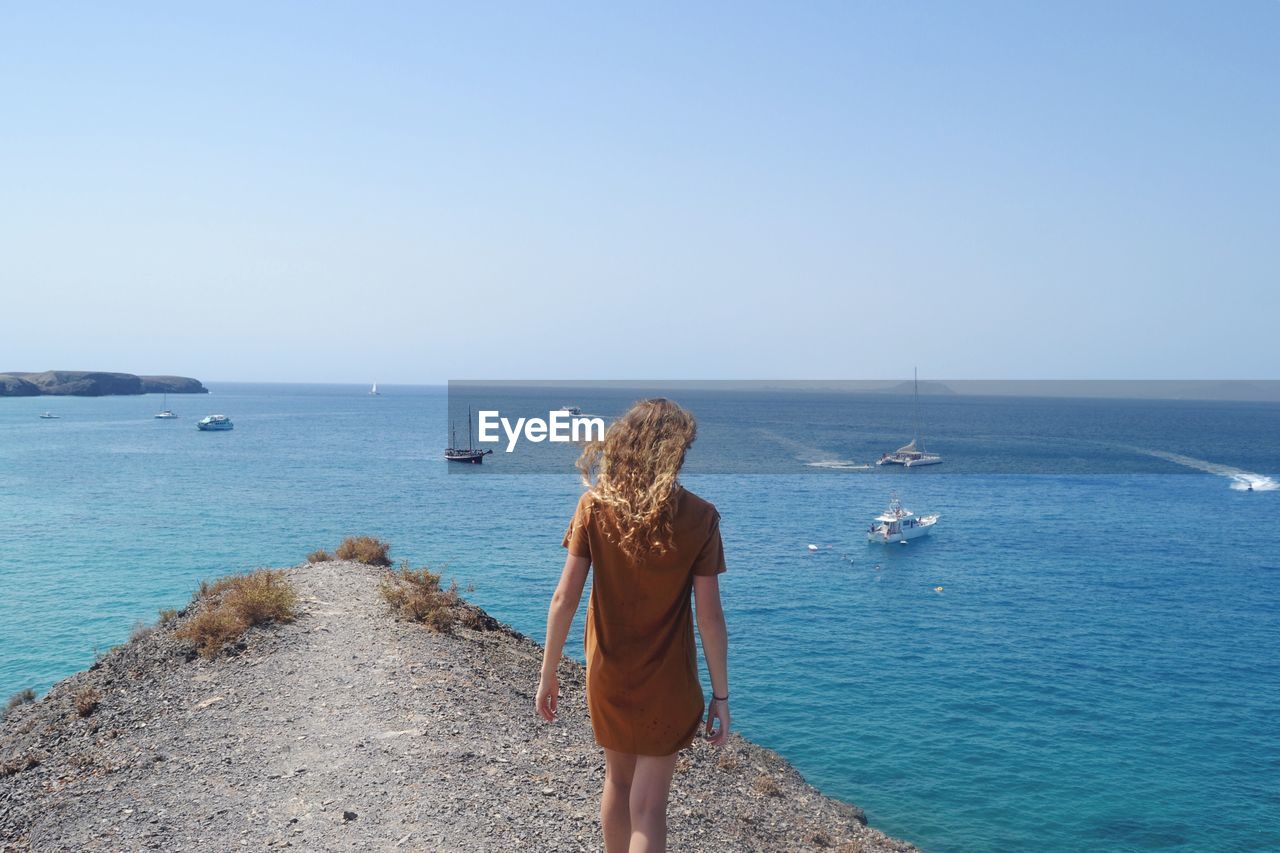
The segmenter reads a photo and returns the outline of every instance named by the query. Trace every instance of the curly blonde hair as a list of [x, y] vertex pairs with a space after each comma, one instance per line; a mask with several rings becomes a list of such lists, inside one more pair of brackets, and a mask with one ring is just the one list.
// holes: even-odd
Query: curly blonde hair
[[696, 421], [692, 414], [672, 401], [664, 398], [641, 399], [608, 428], [603, 440], [588, 442], [577, 462], [584, 483], [598, 503], [612, 509], [617, 530], [605, 530], [605, 534], [632, 558], [664, 553], [672, 546], [672, 526], [680, 485], [677, 478], [697, 431]]

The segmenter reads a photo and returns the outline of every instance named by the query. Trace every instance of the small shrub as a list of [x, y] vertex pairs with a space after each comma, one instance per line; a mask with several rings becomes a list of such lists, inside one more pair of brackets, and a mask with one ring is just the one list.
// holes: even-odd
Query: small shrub
[[139, 621], [132, 626], [129, 639], [133, 642], [141, 640], [148, 636], [153, 632], [154, 628], [144, 623]]
[[190, 619], [178, 632], [178, 636], [193, 643], [202, 658], [213, 659], [225, 647], [239, 639], [247, 628], [235, 615], [225, 608], [215, 607], [200, 612]]
[[87, 717], [93, 713], [99, 706], [101, 699], [101, 695], [96, 689], [91, 686], [87, 686], [77, 691], [74, 698], [74, 702], [77, 715], [82, 718]]
[[320, 549], [307, 554], [307, 562], [312, 564], [331, 561], [335, 558], [324, 549]]
[[39, 765], [40, 761], [39, 757], [32, 753], [28, 753], [22, 756], [16, 756], [10, 760], [0, 761], [0, 778], [11, 776], [31, 768]]
[[445, 589], [440, 586], [441, 575], [424, 568], [419, 570], [401, 569], [381, 585], [381, 592], [394, 614], [401, 618], [422, 623], [432, 630], [441, 633], [450, 633], [459, 620], [458, 610], [463, 604], [459, 596], [456, 582]]
[[775, 779], [767, 775], [760, 775], [755, 781], [753, 787], [756, 793], [763, 796], [774, 797], [781, 797], [783, 792]]
[[264, 569], [246, 574], [229, 576], [210, 582], [202, 582], [197, 597], [201, 609], [178, 630], [177, 636], [193, 643], [201, 656], [207, 659], [215, 657], [222, 649], [238, 640], [249, 628], [272, 622], [291, 622], [295, 616], [296, 594], [281, 571]]
[[26, 688], [11, 695], [7, 701], [3, 712], [0, 716], [1, 720], [11, 711], [19, 706], [31, 703], [35, 701], [35, 694], [34, 690], [30, 688]]
[[336, 556], [342, 560], [350, 560], [373, 566], [384, 567], [390, 567], [392, 562], [389, 556], [389, 544], [371, 536], [360, 536], [346, 538], [337, 549]]
[[725, 750], [720, 756], [717, 762], [717, 769], [728, 772], [738, 769], [739, 765], [739, 759], [732, 753]]
[[292, 622], [297, 596], [280, 571], [258, 571], [242, 577], [228, 588], [222, 597], [222, 605], [230, 610], [250, 627], [270, 622]]
[[167, 625], [178, 617], [179, 613], [178, 609], [169, 608], [159, 610], [158, 619], [159, 625]]
[[833, 842], [830, 836], [825, 832], [821, 830], [814, 830], [808, 835], [807, 842], [815, 848], [824, 848], [831, 847]]

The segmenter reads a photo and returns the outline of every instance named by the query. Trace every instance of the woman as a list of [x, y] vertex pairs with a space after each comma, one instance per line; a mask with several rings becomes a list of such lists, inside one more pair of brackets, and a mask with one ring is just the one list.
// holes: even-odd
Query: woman
[[603, 441], [588, 444], [578, 462], [586, 488], [563, 543], [569, 552], [549, 610], [546, 643], [535, 707], [546, 720], [555, 720], [558, 696], [557, 665], [590, 568], [595, 569], [585, 634], [588, 708], [596, 740], [604, 748], [606, 772], [600, 811], [607, 853], [665, 850], [667, 798], [678, 751], [691, 743], [702, 720], [703, 698], [696, 662], [690, 595], [696, 600], [697, 623], [714, 693], [707, 710], [706, 739], [718, 746], [726, 741], [730, 725], [727, 673], [727, 633], [719, 595], [718, 574], [726, 570], [716, 507], [683, 488], [676, 478], [697, 432], [694, 416], [671, 401], [659, 398], [640, 401], [610, 427]]

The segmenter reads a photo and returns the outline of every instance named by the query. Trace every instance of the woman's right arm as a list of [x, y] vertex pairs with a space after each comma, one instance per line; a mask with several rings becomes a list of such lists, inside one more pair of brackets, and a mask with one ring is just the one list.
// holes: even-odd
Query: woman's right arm
[[558, 702], [558, 669], [567, 635], [580, 602], [590, 564], [590, 558], [570, 554], [566, 558], [561, 577], [549, 607], [546, 637], [541, 675], [535, 702], [537, 711], [550, 722], [555, 719]]
[[[693, 579], [697, 623], [703, 650], [712, 684], [713, 697], [709, 705], [706, 726], [707, 740], [714, 745], [723, 745], [728, 736], [731, 718], [727, 699], [729, 692], [727, 665], [727, 629], [719, 591], [718, 575], [695, 575]], [[720, 722], [717, 730], [714, 725], [715, 720]], [[727, 697], [722, 701], [718, 697]]]

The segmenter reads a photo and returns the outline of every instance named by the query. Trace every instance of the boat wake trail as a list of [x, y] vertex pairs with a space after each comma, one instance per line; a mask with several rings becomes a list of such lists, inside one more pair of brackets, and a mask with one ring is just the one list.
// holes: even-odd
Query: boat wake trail
[[1138, 448], [1140, 452], [1184, 466], [1233, 480], [1230, 488], [1240, 491], [1272, 491], [1280, 489], [1280, 483], [1271, 477], [1229, 466], [1165, 451]]
[[830, 452], [810, 446], [787, 436], [765, 429], [756, 429], [757, 433], [777, 443], [792, 452], [797, 460], [809, 467], [837, 470], [868, 470], [873, 466], [833, 456]]
[[806, 466], [811, 467], [822, 468], [834, 470], [868, 470], [873, 467], [868, 464], [855, 462], [850, 460], [834, 459], [821, 460], [806, 462]]

